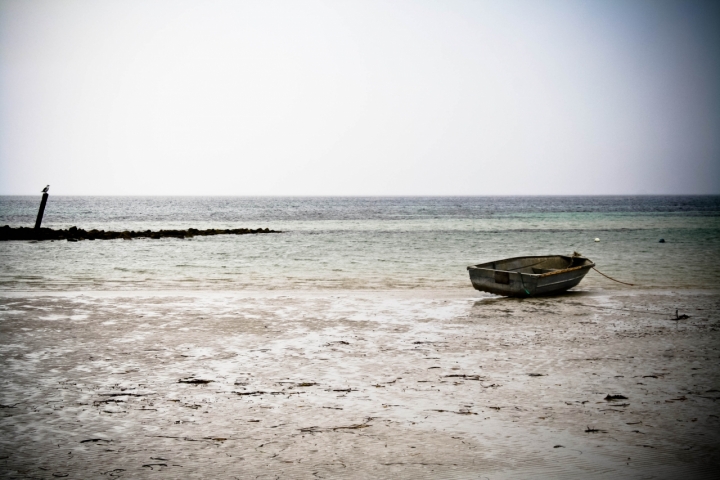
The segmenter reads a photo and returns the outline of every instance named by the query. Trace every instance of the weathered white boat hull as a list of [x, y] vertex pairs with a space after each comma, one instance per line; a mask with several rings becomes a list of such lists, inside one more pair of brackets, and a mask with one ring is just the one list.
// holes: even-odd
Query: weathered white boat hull
[[558, 293], [565, 291], [579, 284], [586, 274], [595, 264], [585, 257], [555, 255], [553, 256], [538, 256], [518, 257], [480, 264], [468, 267], [471, 282], [475, 289], [500, 295], [525, 297]]

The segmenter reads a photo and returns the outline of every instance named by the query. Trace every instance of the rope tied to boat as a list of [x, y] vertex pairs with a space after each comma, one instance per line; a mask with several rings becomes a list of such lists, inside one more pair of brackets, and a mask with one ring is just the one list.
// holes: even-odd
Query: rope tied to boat
[[594, 267], [591, 268], [596, 271], [596, 272], [609, 279], [622, 284], [630, 286], [637, 286], [637, 284], [633, 284], [621, 281], [613, 278], [601, 272]]

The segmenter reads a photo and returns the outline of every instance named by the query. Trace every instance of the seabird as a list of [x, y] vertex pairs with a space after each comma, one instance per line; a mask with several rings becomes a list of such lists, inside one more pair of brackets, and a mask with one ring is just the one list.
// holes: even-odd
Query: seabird
[[49, 189], [50, 185], [47, 185], [42, 191], [42, 193], [47, 193]]

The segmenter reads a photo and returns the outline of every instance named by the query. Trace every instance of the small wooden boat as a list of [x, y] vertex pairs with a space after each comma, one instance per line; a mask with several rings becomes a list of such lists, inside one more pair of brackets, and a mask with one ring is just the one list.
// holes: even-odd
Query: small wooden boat
[[505, 296], [515, 296], [524, 297], [551, 294], [565, 291], [579, 284], [588, 271], [596, 265], [586, 258], [576, 254], [572, 256], [555, 255], [549, 256], [528, 256], [505, 259], [467, 267], [473, 287], [478, 290]]

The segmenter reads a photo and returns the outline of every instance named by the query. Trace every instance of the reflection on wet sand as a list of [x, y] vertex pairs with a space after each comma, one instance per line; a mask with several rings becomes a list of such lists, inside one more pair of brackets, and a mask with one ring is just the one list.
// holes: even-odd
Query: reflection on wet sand
[[[0, 299], [0, 469], [9, 477], [57, 478], [149, 477], [157, 474], [177, 478], [244, 477], [323, 478], [345, 477], [572, 478], [708, 476], [720, 463], [717, 447], [720, 443], [720, 377], [717, 369], [720, 322], [716, 292], [646, 292], [636, 295], [578, 292], [556, 297], [523, 300], [425, 292], [290, 293], [158, 294], [7, 294]], [[675, 309], [690, 316], [683, 321], [673, 320]]]

